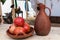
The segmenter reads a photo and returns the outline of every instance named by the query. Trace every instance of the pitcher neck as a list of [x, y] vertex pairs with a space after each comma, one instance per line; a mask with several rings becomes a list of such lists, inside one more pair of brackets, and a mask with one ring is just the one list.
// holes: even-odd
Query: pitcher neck
[[45, 13], [45, 11], [46, 10], [41, 8], [40, 11], [44, 11]]

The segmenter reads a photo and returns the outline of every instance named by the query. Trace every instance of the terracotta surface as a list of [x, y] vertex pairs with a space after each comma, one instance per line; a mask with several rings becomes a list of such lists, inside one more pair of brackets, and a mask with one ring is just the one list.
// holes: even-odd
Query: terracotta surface
[[6, 32], [9, 37], [16, 39], [19, 38], [21, 39], [26, 38], [33, 36], [34, 32], [34, 30], [31, 26], [30, 31], [28, 34], [20, 35], [12, 35], [9, 31], [8, 29]]
[[[49, 34], [51, 27], [51, 23], [48, 16], [46, 14], [45, 9], [48, 8], [49, 9], [49, 13], [51, 14], [51, 10], [43, 4], [41, 3], [38, 4], [39, 9], [40, 9], [38, 14], [35, 20], [34, 28], [37, 35], [44, 36]], [[51, 15], [49, 15], [49, 16], [50, 16]]]

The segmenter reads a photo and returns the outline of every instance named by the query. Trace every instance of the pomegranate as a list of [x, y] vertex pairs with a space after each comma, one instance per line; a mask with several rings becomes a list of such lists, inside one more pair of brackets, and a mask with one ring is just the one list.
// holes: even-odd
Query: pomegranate
[[29, 32], [30, 31], [30, 27], [29, 24], [25, 22], [24, 24], [24, 28], [26, 32]]
[[16, 27], [14, 31], [14, 34], [18, 35], [19, 34], [24, 34], [25, 32], [24, 28], [22, 27]]
[[17, 26], [23, 26], [24, 24], [24, 19], [21, 17], [17, 17], [16, 19], [15, 17], [14, 24]]
[[15, 29], [15, 25], [13, 23], [9, 28], [9, 32], [12, 33], [13, 33], [14, 29]]

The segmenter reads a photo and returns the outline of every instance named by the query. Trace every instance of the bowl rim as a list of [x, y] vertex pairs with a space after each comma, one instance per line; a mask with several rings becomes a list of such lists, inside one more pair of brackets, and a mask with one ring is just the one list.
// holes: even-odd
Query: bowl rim
[[27, 34], [25, 35], [19, 35], [21, 36], [11, 35], [13, 34], [9, 33], [9, 30], [6, 31], [7, 35], [11, 37], [12, 38], [16, 39], [17, 38], [22, 38], [20, 39], [26, 38], [32, 36], [33, 36], [34, 32], [34, 28], [30, 27], [30, 30], [33, 30], [31, 31]]

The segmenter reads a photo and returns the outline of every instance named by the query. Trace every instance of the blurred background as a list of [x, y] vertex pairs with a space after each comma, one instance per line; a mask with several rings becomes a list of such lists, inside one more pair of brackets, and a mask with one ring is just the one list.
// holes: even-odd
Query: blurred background
[[[44, 4], [51, 9], [51, 18], [50, 19], [52, 23], [60, 23], [60, 1], [58, 0], [29, 0], [28, 3], [28, 16], [29, 18], [34, 19], [34, 15], [35, 17], [37, 12], [36, 8], [36, 4], [37, 6], [36, 2], [39, 3], [43, 3]], [[1, 3], [2, 11], [2, 16], [6, 17], [9, 13], [11, 13], [12, 8], [11, 7], [12, 3], [11, 0], [6, 0], [4, 4]], [[26, 0], [17, 0], [17, 7], [19, 8], [20, 6], [20, 8], [23, 13], [23, 18], [26, 19], [26, 11], [25, 4]], [[48, 9], [44, 10], [46, 11], [47, 15], [49, 15], [49, 13]], [[20, 13], [19, 16], [22, 16]], [[14, 2], [14, 4], [15, 4], [15, 3]], [[16, 15], [17, 17], [17, 14]], [[33, 18], [31, 18], [31, 17], [32, 17]]]

